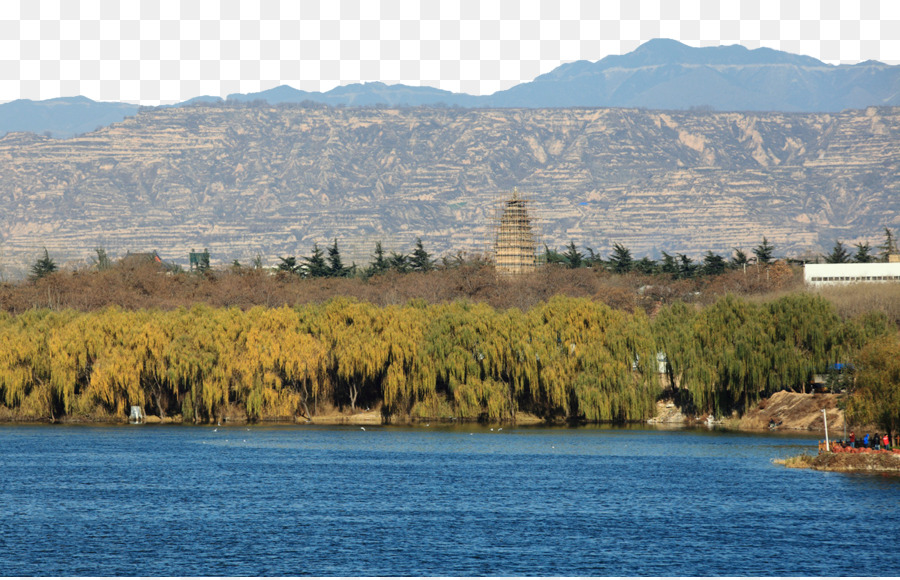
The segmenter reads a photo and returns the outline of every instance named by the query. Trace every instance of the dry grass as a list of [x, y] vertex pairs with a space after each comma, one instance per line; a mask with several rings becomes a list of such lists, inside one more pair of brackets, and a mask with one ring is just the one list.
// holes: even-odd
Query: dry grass
[[781, 460], [776, 460], [775, 463], [782, 464], [789, 468], [806, 468], [823, 471], [852, 472], [889, 473], [900, 472], [900, 454], [888, 453], [855, 454], [851, 453], [821, 453], [816, 456], [805, 454]]
[[416, 299], [435, 304], [462, 299], [486, 303], [497, 309], [516, 308], [526, 310], [555, 295], [587, 298], [630, 312], [640, 309], [650, 312], [677, 300], [700, 304], [712, 303], [726, 292], [746, 297], [769, 297], [798, 289], [802, 275], [785, 264], [777, 264], [771, 268], [729, 272], [717, 277], [676, 280], [667, 275], [650, 276], [637, 274], [616, 275], [599, 268], [568, 269], [556, 266], [547, 266], [527, 275], [510, 278], [498, 277], [491, 266], [476, 261], [424, 273], [399, 274], [394, 272], [372, 277], [305, 279], [290, 275], [275, 275], [266, 270], [230, 269], [204, 274], [168, 274], [153, 264], [119, 264], [107, 271], [58, 272], [34, 282], [0, 284], [0, 311], [19, 313], [32, 308], [71, 309], [89, 311], [113, 305], [126, 309], [156, 308], [165, 310], [205, 303], [215, 307], [236, 307], [244, 309], [259, 305], [270, 307], [323, 302], [337, 296], [351, 297], [377, 305], [403, 304]]

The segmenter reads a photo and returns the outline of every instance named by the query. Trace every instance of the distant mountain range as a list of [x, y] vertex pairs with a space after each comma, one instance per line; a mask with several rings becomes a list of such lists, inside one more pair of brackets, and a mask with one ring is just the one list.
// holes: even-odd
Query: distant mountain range
[[[900, 106], [900, 67], [872, 61], [849, 65], [829, 65], [811, 57], [764, 48], [751, 50], [739, 45], [695, 48], [667, 38], [647, 42], [628, 54], [609, 56], [596, 62], [580, 61], [565, 64], [533, 80], [490, 95], [477, 96], [431, 88], [386, 84], [378, 82], [340, 86], [326, 92], [307, 92], [284, 85], [257, 93], [227, 95], [227, 102], [265, 101], [271, 104], [313, 102], [336, 106], [437, 106], [479, 108], [613, 107], [676, 110], [694, 109], [724, 111], [831, 112], [875, 106]], [[17, 130], [63, 137], [89, 132], [136, 114], [140, 106], [125, 103], [96, 102], [84, 97], [69, 97], [38, 101], [22, 99], [0, 105], [0, 136]], [[220, 96], [200, 96], [172, 106], [176, 107], [224, 101]]]

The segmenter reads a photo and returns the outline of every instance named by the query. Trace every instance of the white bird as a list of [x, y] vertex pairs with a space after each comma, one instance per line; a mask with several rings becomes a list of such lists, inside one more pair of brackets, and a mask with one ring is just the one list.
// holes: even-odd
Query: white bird
[[502, 431], [502, 428], [498, 428], [498, 431]]
[[361, 427], [361, 430], [365, 431], [365, 428], [363, 427]]
[[495, 430], [493, 428], [489, 428], [491, 429], [489, 430], [493, 432]]
[[217, 432], [218, 430], [216, 427], [213, 431], [213, 432]]

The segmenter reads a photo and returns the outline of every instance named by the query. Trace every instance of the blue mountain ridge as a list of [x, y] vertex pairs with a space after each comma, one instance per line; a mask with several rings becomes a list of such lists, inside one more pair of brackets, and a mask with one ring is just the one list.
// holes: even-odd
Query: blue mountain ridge
[[[390, 85], [380, 82], [346, 84], [324, 92], [310, 92], [283, 85], [256, 93], [227, 95], [226, 103], [262, 101], [272, 104], [312, 102], [333, 106], [441, 106], [509, 108], [608, 107], [664, 109], [706, 109], [724, 111], [832, 112], [871, 106], [900, 106], [900, 68], [871, 60], [851, 65], [829, 65], [814, 58], [766, 48], [749, 49], [739, 45], [694, 48], [672, 39], [654, 39], [623, 55], [611, 55], [592, 63], [584, 60], [567, 63], [530, 81], [489, 95], [476, 96], [424, 86]], [[140, 107], [135, 104], [93, 101], [82, 96], [35, 101], [21, 99], [0, 105], [0, 136], [18, 130], [65, 138], [114, 123], [137, 113]], [[222, 97], [198, 96], [170, 107], [222, 103]]]

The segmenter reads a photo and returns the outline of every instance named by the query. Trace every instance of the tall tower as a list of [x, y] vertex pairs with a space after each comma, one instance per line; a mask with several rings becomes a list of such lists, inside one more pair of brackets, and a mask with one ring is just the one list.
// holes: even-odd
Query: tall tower
[[521, 197], [515, 189], [512, 196], [502, 201], [499, 212], [499, 217], [495, 221], [494, 247], [495, 253], [495, 266], [498, 273], [505, 275], [516, 275], [530, 272], [535, 269], [537, 261], [536, 257], [537, 235], [533, 217], [529, 215], [529, 200]]

